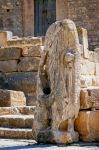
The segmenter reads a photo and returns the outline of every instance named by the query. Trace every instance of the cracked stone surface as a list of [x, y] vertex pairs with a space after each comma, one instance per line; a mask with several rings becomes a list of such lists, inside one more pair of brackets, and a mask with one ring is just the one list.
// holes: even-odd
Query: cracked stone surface
[[69, 145], [60, 145], [44, 144], [38, 144], [34, 142], [36, 141], [30, 140], [24, 140], [8, 139], [0, 139], [0, 150], [45, 150], [43, 149], [50, 150], [99, 150], [99, 142], [97, 143], [83, 143], [81, 142]]

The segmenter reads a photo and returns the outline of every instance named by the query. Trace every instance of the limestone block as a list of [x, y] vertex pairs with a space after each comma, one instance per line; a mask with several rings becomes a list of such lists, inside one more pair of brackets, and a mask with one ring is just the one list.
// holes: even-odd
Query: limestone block
[[18, 70], [17, 61], [18, 60], [9, 60], [7, 61], [0, 61], [0, 72], [14, 72]]
[[80, 87], [83, 88], [94, 85], [96, 85], [96, 83], [95, 76], [87, 75], [81, 75], [80, 82]]
[[99, 86], [99, 76], [96, 76], [96, 85]]
[[22, 57], [20, 60], [20, 61], [18, 65], [18, 71], [20, 72], [21, 71], [25, 72], [32, 71], [37, 71], [38, 70], [39, 62], [40, 58], [38, 57]]
[[40, 45], [42, 45], [42, 38], [40, 37], [31, 37], [29, 38], [28, 36], [27, 38], [23, 38], [15, 39], [10, 40], [7, 42], [8, 46], [17, 46], [15, 47], [20, 46], [21, 47], [26, 45], [27, 46]]
[[88, 58], [89, 56], [88, 45], [88, 41], [87, 30], [83, 28], [79, 28], [77, 29], [80, 42], [81, 45], [82, 43], [83, 47], [83, 54], [84, 58]]
[[6, 115], [34, 115], [34, 113], [36, 106], [14, 106], [12, 107], [0, 107], [0, 116], [3, 115], [1, 116]]
[[10, 60], [19, 59], [21, 55], [21, 49], [16, 47], [10, 47], [6, 48], [0, 48], [0, 60]]
[[95, 63], [99, 63], [99, 53], [94, 52], [94, 61]]
[[93, 51], [89, 51], [89, 56], [88, 60], [92, 62], [99, 63], [99, 54]]
[[0, 31], [0, 47], [8, 46], [7, 45], [7, 41], [11, 39], [12, 39], [12, 32], [8, 31]]
[[33, 139], [32, 132], [32, 130], [27, 128], [22, 128], [24, 129], [20, 128], [8, 128], [0, 127], [0, 137], [9, 139], [10, 138], [14, 139], [12, 138], [17, 139]]
[[99, 75], [99, 63], [96, 63], [96, 75]]
[[38, 46], [30, 46], [26, 47], [28, 46], [24, 47], [23, 48], [22, 54], [23, 56], [34, 57], [40, 57], [41, 53], [41, 46], [37, 45]]
[[89, 51], [89, 56], [88, 60], [92, 62], [94, 62], [94, 52], [93, 51]]
[[99, 111], [80, 111], [78, 116], [75, 122], [75, 130], [78, 131], [80, 138], [82, 141], [89, 141], [87, 142], [95, 141], [99, 141]]
[[95, 63], [93, 62], [91, 62], [86, 59], [82, 61], [84, 62], [81, 63], [81, 74], [84, 75], [94, 75], [95, 73]]
[[0, 107], [4, 107], [17, 106], [25, 106], [26, 104], [26, 99], [24, 93], [19, 91], [6, 90], [0, 89]]
[[80, 96], [80, 108], [83, 109], [87, 109], [91, 108], [91, 109], [95, 108], [99, 108], [99, 87], [87, 87], [89, 88], [85, 88], [81, 89]]
[[1, 74], [0, 75], [0, 88], [18, 91], [22, 91], [26, 94], [31, 92], [35, 92], [36, 91], [36, 87], [37, 73], [35, 72], [27, 72], [29, 73], [23, 72], [17, 72], [17, 73]]

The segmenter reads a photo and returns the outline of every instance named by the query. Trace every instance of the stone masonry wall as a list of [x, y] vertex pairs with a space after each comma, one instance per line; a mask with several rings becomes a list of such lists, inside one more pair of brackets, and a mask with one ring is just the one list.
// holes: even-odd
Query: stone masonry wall
[[11, 31], [12, 31], [14, 35], [16, 35], [20, 37], [25, 36], [32, 36], [34, 31], [34, 8], [33, 1], [29, 0], [0, 0], [0, 30]]
[[66, 18], [73, 20], [75, 22], [77, 27], [82, 27], [87, 29], [88, 31], [89, 43], [90, 49], [94, 50], [93, 49], [93, 48], [98, 47], [99, 47], [99, 24], [98, 26], [99, 18], [99, 0], [75, 0], [77, 1], [73, 0], [68, 0], [60, 1], [62, 0], [57, 0], [56, 9], [57, 13], [56, 11], [56, 16], [57, 16], [56, 20], [60, 20], [65, 18], [68, 19]]
[[[8, 32], [0, 32], [0, 39], [2, 39], [0, 42], [1, 47], [0, 50], [0, 89], [5, 89], [18, 91], [22, 91], [24, 92], [27, 99], [27, 105], [35, 105], [36, 99], [36, 80], [39, 62], [42, 49], [42, 38], [23, 38], [13, 39], [10, 33]], [[8, 37], [9, 35], [9, 39]], [[10, 40], [7, 40], [8, 39]]]
[[11, 1], [7, 0], [0, 0], [0, 30], [3, 30], [8, 31], [6, 30], [12, 31], [15, 35], [22, 36], [23, 36], [23, 28], [22, 30], [23, 26], [22, 9], [22, 1], [10, 0]]

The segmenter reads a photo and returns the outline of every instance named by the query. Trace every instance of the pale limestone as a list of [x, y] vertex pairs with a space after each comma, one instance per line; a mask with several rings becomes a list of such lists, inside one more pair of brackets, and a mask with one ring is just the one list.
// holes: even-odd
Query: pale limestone
[[40, 37], [29, 37], [31, 38], [27, 37], [26, 38], [22, 38], [14, 39], [9, 40], [7, 43], [8, 46], [12, 46], [16, 47], [16, 46], [20, 47], [29, 46], [33, 46], [34, 44], [34, 46], [38, 45], [42, 45], [42, 38]]
[[96, 63], [96, 76], [98, 76], [99, 74], [99, 63]]
[[81, 45], [82, 43], [83, 51], [83, 57], [85, 58], [89, 58], [88, 44], [88, 41], [87, 30], [83, 28], [79, 28], [77, 29], [80, 42]]
[[89, 51], [89, 56], [88, 60], [96, 63], [99, 63], [99, 53], [97, 53], [93, 51]]
[[36, 107], [37, 106], [14, 106], [10, 107], [0, 107], [0, 116], [3, 115], [1, 116], [6, 115], [34, 115], [34, 111]]
[[82, 63], [80, 64], [82, 64], [81, 67], [81, 74], [84, 75], [94, 75], [95, 73], [95, 63], [90, 61], [86, 59], [83, 59]]
[[96, 85], [99, 86], [99, 76], [96, 76]]
[[93, 80], [95, 83], [94, 76], [88, 75], [81, 75], [80, 80], [80, 87], [83, 88], [94, 85], [92, 83], [92, 78], [93, 76]]

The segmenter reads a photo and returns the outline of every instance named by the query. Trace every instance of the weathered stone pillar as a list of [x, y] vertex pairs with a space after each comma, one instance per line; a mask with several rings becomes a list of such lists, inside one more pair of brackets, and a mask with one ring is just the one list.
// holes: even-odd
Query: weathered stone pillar
[[75, 24], [70, 20], [65, 20], [61, 21], [58, 21], [52, 24], [49, 28], [46, 35], [45, 41], [45, 45], [44, 50], [41, 56], [41, 59], [39, 67], [37, 85], [37, 107], [34, 118], [35, 116], [33, 127], [33, 135], [35, 140], [39, 142], [48, 143], [68, 143], [79, 140], [78, 139], [78, 133], [74, 131], [74, 121], [78, 114], [80, 105], [80, 101], [79, 97], [80, 91], [80, 77], [79, 79], [80, 73], [80, 50], [78, 36]]

